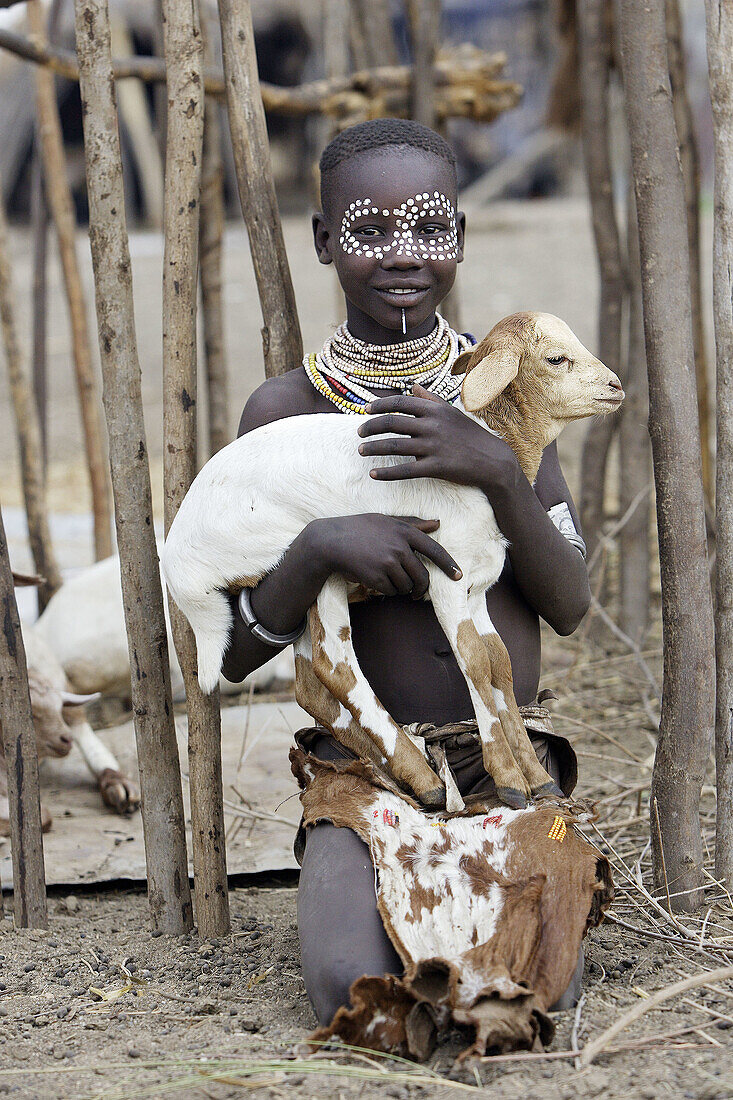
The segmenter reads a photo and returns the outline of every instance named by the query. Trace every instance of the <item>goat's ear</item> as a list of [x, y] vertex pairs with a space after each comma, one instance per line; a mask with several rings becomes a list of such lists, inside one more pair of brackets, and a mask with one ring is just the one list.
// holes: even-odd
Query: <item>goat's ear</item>
[[451, 372], [453, 376], [465, 374], [469, 363], [473, 355], [473, 350], [469, 351], [466, 351], [460, 354], [452, 365]]
[[463, 405], [468, 412], [474, 413], [488, 406], [518, 374], [520, 357], [516, 352], [510, 352], [505, 348], [489, 354], [481, 360], [467, 373], [463, 383], [461, 393]]

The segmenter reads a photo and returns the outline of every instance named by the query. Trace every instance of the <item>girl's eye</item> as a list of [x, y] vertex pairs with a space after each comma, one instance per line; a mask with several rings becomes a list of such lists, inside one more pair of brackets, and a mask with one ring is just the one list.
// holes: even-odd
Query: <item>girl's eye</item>
[[361, 236], [374, 237], [383, 235], [382, 231], [379, 227], [373, 226], [362, 226], [351, 231]]
[[421, 234], [430, 236], [443, 234], [448, 231], [447, 227], [443, 225], [432, 223], [420, 227], [420, 232]]
[[546, 357], [546, 361], [552, 365], [560, 365], [565, 362], [569, 361], [566, 356], [559, 355], [557, 356], [550, 356]]

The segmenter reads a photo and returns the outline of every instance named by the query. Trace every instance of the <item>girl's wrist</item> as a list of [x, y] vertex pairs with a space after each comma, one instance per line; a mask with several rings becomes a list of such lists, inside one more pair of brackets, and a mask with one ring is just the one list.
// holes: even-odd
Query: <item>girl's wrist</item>
[[526, 478], [512, 450], [507, 445], [502, 453], [486, 455], [478, 466], [476, 483], [494, 508], [499, 511], [511, 506], [515, 502], [517, 494], [521, 489], [522, 481], [526, 482]]

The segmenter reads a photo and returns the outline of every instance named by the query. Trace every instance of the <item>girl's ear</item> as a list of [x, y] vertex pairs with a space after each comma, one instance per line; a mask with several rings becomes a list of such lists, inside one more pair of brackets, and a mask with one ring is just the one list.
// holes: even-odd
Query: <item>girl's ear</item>
[[315, 248], [320, 264], [329, 264], [333, 262], [333, 257], [331, 247], [331, 234], [323, 214], [319, 212], [313, 214], [312, 224]]
[[456, 259], [459, 263], [463, 261], [464, 257], [464, 246], [466, 222], [466, 217], [465, 213], [459, 211], [456, 218], [457, 224], [458, 252]]

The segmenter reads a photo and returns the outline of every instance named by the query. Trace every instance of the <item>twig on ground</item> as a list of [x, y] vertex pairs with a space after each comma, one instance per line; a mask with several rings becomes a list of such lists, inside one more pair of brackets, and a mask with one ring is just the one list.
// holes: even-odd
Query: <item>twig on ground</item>
[[706, 971], [675, 983], [660, 990], [636, 1004], [620, 1017], [596, 1039], [586, 1045], [580, 1055], [580, 1062], [583, 1067], [589, 1066], [609, 1046], [610, 1042], [628, 1026], [649, 1011], [671, 998], [694, 988], [707, 984], [711, 981], [724, 981], [733, 979], [733, 966], [729, 965], [712, 971]]

